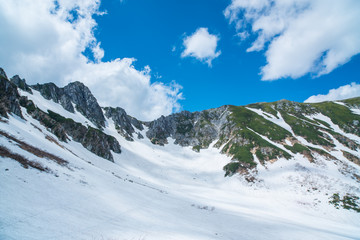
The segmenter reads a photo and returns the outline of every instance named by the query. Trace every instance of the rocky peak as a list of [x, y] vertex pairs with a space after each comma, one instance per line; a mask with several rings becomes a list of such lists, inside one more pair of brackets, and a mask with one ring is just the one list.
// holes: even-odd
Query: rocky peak
[[6, 74], [4, 70], [1, 68], [0, 69], [0, 77], [7, 79], [8, 79]]
[[32, 94], [32, 90], [30, 88], [27, 84], [25, 80], [26, 79], [22, 79], [18, 76], [20, 75], [16, 75], [14, 76], [9, 80], [13, 83], [19, 88]]
[[[121, 135], [126, 138], [125, 139], [129, 141], [133, 141], [133, 135], [135, 131], [134, 127], [138, 129], [139, 130], [143, 130], [143, 126], [141, 122], [134, 118], [128, 115], [127, 114], [124, 109], [120, 108], [121, 107], [114, 108], [110, 107], [106, 107], [105, 109], [104, 107], [105, 115], [106, 117], [113, 120], [115, 125], [115, 127], [120, 135]], [[138, 138], [142, 138], [143, 137], [139, 132], [138, 134]]]
[[76, 111], [78, 111], [86, 117], [98, 127], [100, 128], [105, 126], [105, 119], [101, 108], [97, 102], [96, 98], [93, 96], [88, 87], [86, 87], [83, 83], [79, 82], [73, 82], [62, 88], [57, 87], [54, 83], [50, 83], [33, 85], [32, 88], [39, 91], [44, 98], [50, 100], [50, 99], [57, 103], [61, 104], [65, 110], [74, 113], [75, 111], [73, 104], [75, 104]]
[[12, 113], [22, 118], [23, 118], [21, 110], [19, 103], [19, 100], [20, 96], [17, 90], [17, 87], [7, 79], [6, 75], [3, 69], [1, 69], [0, 86], [0, 115], [4, 117], [8, 117], [8, 113]]
[[57, 103], [60, 103], [63, 107], [66, 110], [73, 113], [75, 112], [74, 109], [71, 99], [67, 94], [66, 95], [63, 88], [61, 88], [57, 87], [54, 83], [46, 83], [44, 84], [37, 84], [32, 86], [32, 88], [40, 92], [40, 93], [44, 98], [48, 100], [52, 100]]
[[98, 127], [105, 127], [105, 119], [102, 110], [97, 101], [90, 91], [88, 87], [86, 87], [83, 83], [76, 81], [78, 82], [73, 82], [69, 84], [63, 88], [65, 93], [69, 96], [72, 102], [76, 104], [76, 109], [91, 121]]

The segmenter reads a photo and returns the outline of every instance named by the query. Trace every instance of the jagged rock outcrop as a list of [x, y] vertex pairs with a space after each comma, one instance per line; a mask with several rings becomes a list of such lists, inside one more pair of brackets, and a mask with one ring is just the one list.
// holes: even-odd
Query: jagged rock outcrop
[[46, 113], [37, 108], [32, 101], [27, 99], [27, 97], [20, 97], [20, 104], [27, 109], [27, 113], [37, 120], [51, 131], [53, 134], [57, 136], [60, 141], [66, 142], [70, 140], [69, 137], [73, 140], [82, 144], [85, 148], [99, 156], [111, 161], [113, 161], [113, 157], [111, 151], [117, 153], [121, 153], [121, 147], [117, 140], [112, 136], [105, 134], [101, 130], [90, 127], [86, 127], [80, 123], [78, 123], [71, 119], [66, 118], [58, 114], [48, 110], [48, 113]]
[[[119, 134], [129, 141], [133, 141], [133, 135], [135, 131], [134, 127], [141, 131], [142, 130], [144, 129], [142, 123], [135, 118], [132, 117], [128, 115], [127, 114], [124, 109], [120, 108], [121, 107], [114, 108], [110, 107], [106, 107], [105, 109], [104, 107], [105, 115], [106, 117], [113, 120], [116, 128]], [[138, 138], [143, 138], [143, 137], [140, 133], [136, 133]]]
[[7, 79], [8, 79], [6, 74], [4, 70], [1, 68], [0, 69], [0, 77]]
[[105, 119], [102, 110], [97, 101], [90, 91], [88, 87], [86, 87], [83, 83], [76, 81], [78, 82], [73, 82], [64, 87], [64, 91], [76, 105], [76, 109], [86, 117], [98, 127], [105, 127]]
[[[20, 88], [31, 93], [31, 89], [30, 88], [23, 79], [16, 75], [10, 80], [7, 79], [4, 71], [0, 68], [0, 114], [4, 117], [8, 117], [8, 113], [12, 113], [22, 118], [23, 118], [22, 112], [20, 106], [26, 108], [28, 114], [45, 126], [62, 141], [70, 141], [69, 136], [73, 140], [81, 143], [85, 148], [99, 156], [111, 161], [113, 161], [112, 151], [116, 153], [121, 153], [121, 147], [117, 140], [112, 136], [105, 134], [101, 130], [85, 126], [70, 119], [65, 118], [62, 116], [49, 110], [47, 114], [35, 106], [35, 104], [25, 96], [21, 96], [16, 88]], [[95, 108], [94, 100], [89, 96], [90, 92], [86, 87], [80, 86], [83, 84], [76, 84], [67, 89], [68, 93], [63, 89], [59, 88], [54, 84], [51, 83], [43, 85], [35, 85], [39, 90], [43, 91], [43, 96], [53, 100], [65, 104], [73, 105], [70, 100], [75, 99], [74, 102], [83, 107], [88, 106]], [[80, 92], [80, 94], [77, 98], [73, 95]], [[88, 98], [91, 100], [85, 100], [80, 97]]]
[[[110, 160], [114, 160], [111, 151], [119, 153], [121, 149], [116, 139], [105, 134], [101, 129], [105, 126], [106, 118], [112, 120], [119, 134], [129, 141], [134, 141], [134, 137], [143, 138], [140, 131], [144, 130], [144, 125], [148, 128], [146, 135], [153, 144], [164, 145], [168, 144], [170, 137], [181, 146], [191, 146], [195, 152], [207, 148], [212, 142], [224, 154], [232, 157], [232, 162], [224, 166], [225, 174], [229, 176], [235, 173], [247, 174], [256, 170], [257, 163], [265, 166], [281, 158], [290, 159], [300, 154], [313, 163], [319, 155], [329, 160], [337, 160], [337, 151], [342, 151], [344, 158], [356, 164], [359, 164], [360, 154], [355, 153], [360, 150], [360, 142], [350, 134], [360, 136], [360, 115], [353, 113], [360, 109], [360, 98], [347, 99], [340, 102], [300, 103], [284, 100], [271, 103], [257, 103], [244, 106], [223, 106], [219, 108], [195, 112], [184, 111], [166, 116], [162, 116], [154, 121], [142, 122], [128, 115], [124, 109], [108, 107], [101, 109], [95, 98], [87, 87], [79, 82], [71, 83], [63, 88], [58, 87], [52, 83], [34, 85], [30, 88], [23, 79], [16, 75], [9, 82], [4, 71], [0, 69], [0, 81], [1, 98], [0, 109], [1, 115], [6, 117], [8, 112], [21, 116], [20, 105], [26, 108], [29, 114], [44, 125], [62, 141], [74, 140], [79, 142], [86, 148], [96, 154]], [[78, 111], [96, 125], [99, 129], [84, 126], [50, 111], [44, 113], [25, 97], [20, 97], [16, 87], [31, 93], [31, 88], [40, 92], [43, 97], [60, 104], [69, 112]]]
[[40, 93], [44, 98], [48, 100], [52, 100], [56, 103], [57, 103], [61, 104], [64, 109], [72, 113], [75, 113], [74, 108], [70, 97], [66, 94], [65, 93], [64, 89], [62, 88], [57, 87], [54, 83], [46, 83], [44, 84], [38, 84], [31, 86], [34, 89], [40, 92]]
[[5, 72], [1, 67], [0, 69], [0, 115], [4, 117], [8, 117], [8, 113], [12, 113], [22, 118], [23, 118], [20, 107], [19, 102], [19, 98], [20, 96], [15, 85], [8, 80]]
[[156, 120], [145, 124], [150, 128], [145, 135], [155, 144], [163, 145], [168, 143], [167, 138], [171, 137], [171, 138], [175, 139], [175, 144], [178, 144], [182, 146], [193, 146], [195, 150], [199, 151], [202, 148], [207, 148], [211, 142], [212, 142], [218, 137], [220, 126], [226, 121], [227, 113], [227, 105], [219, 108], [207, 110], [205, 111], [192, 113], [187, 111], [173, 114], [166, 117], [162, 116]]
[[20, 75], [16, 75], [14, 76], [9, 80], [19, 88], [32, 94], [32, 90], [31, 89], [26, 83], [25, 79], [22, 79], [18, 76]]
[[62, 88], [57, 87], [55, 84], [51, 83], [33, 85], [32, 88], [40, 92], [43, 97], [49, 100], [52, 100], [57, 103], [60, 103], [64, 108], [66, 110], [73, 113], [75, 112], [73, 104], [74, 104], [77, 111], [78, 111], [86, 117], [99, 128], [105, 127], [105, 119], [101, 108], [97, 102], [96, 98], [92, 94], [88, 88], [83, 83], [77, 82], [73, 82]]

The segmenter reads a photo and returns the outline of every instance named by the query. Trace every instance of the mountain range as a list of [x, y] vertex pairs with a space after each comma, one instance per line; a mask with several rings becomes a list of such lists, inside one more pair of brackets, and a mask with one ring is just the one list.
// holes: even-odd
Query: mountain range
[[18, 74], [9, 79], [4, 70], [0, 68], [0, 169], [1, 173], [0, 206], [0, 239], [305, 239], [360, 239], [360, 97], [350, 99], [317, 103], [301, 103], [285, 100], [268, 103], [258, 103], [241, 106], [226, 105], [221, 107], [197, 112], [182, 111], [150, 121], [143, 121], [129, 115], [120, 107], [100, 106], [88, 87], [80, 82], [73, 82], [61, 88], [52, 83], [29, 85]]

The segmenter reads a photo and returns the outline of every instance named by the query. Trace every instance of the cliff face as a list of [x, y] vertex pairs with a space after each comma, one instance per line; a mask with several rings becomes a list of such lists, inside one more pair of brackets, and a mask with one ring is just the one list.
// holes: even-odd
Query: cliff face
[[175, 139], [175, 143], [184, 146], [193, 146], [194, 150], [198, 151], [202, 148], [206, 148], [215, 140], [219, 137], [220, 132], [220, 128], [224, 125], [227, 120], [228, 113], [228, 106], [224, 106], [222, 107], [193, 113], [186, 111], [170, 115], [166, 117], [163, 116], [158, 119], [145, 124], [150, 128], [145, 135], [155, 144], [163, 145], [168, 143], [166, 139], [170, 137]]
[[[119, 134], [129, 141], [133, 141], [134, 136], [135, 132], [135, 129], [142, 131], [144, 129], [143, 127], [143, 123], [135, 118], [132, 117], [128, 115], [127, 114], [124, 109], [123, 109], [119, 107], [115, 108], [109, 107], [105, 107], [104, 110], [105, 111], [105, 115], [108, 119], [112, 119], [114, 121], [115, 127]], [[144, 137], [139, 133], [138, 132], [136, 137], [140, 139]]]
[[86, 117], [98, 127], [105, 127], [105, 119], [101, 109], [96, 99], [92, 94], [88, 88], [82, 83], [78, 82], [73, 82], [62, 88], [57, 87], [55, 84], [51, 83], [43, 84], [39, 84], [32, 86], [35, 90], [38, 90], [45, 99], [52, 100], [57, 103], [59, 103], [68, 111], [73, 113], [75, 111], [74, 108]]
[[[17, 88], [32, 93], [31, 87], [26, 84], [25, 80], [21, 79], [17, 75], [10, 80], [6, 76], [3, 70], [1, 69], [3, 73], [0, 77], [0, 97], [1, 101], [0, 108], [0, 112], [3, 117], [8, 117], [8, 114], [14, 114], [23, 118], [23, 114], [21, 110], [20, 106], [25, 108], [27, 113], [33, 118], [39, 121], [42, 125], [46, 126], [48, 130], [57, 136], [59, 140], [64, 142], [71, 141], [70, 138], [74, 141], [81, 143], [86, 149], [108, 160], [113, 161], [112, 151], [116, 153], [121, 153], [121, 146], [115, 138], [104, 133], [100, 130], [82, 124], [51, 111], [45, 112], [41, 110], [30, 100], [26, 97], [20, 95]], [[100, 126], [104, 126], [105, 120], [101, 109], [87, 87], [80, 83], [73, 83], [64, 88], [59, 88], [54, 84], [51, 83], [42, 85], [35, 85], [34, 90], [39, 90], [45, 99], [52, 99], [54, 102], [59, 103], [69, 112], [74, 112], [73, 103], [83, 115], [88, 117], [91, 121]]]
[[0, 115], [7, 118], [9, 113], [12, 113], [20, 117], [23, 117], [21, 111], [19, 103], [19, 100], [20, 96], [17, 90], [17, 89], [16, 85], [12, 83], [8, 80], [6, 75], [3, 69], [0, 68]]

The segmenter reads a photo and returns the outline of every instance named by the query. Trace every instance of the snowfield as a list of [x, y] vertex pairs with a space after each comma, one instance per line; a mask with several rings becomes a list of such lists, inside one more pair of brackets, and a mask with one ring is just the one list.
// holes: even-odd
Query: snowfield
[[[152, 144], [147, 138], [131, 142], [127, 141], [117, 133], [112, 120], [107, 119], [107, 126], [104, 132], [117, 138], [122, 148], [122, 154], [113, 153], [115, 164], [95, 155], [75, 141], [61, 142], [43, 126], [26, 114], [26, 110], [22, 109], [26, 121], [11, 115], [7, 122], [0, 122], [0, 130], [35, 147], [60, 157], [68, 162], [67, 166], [61, 166], [50, 159], [38, 157], [22, 148], [15, 142], [0, 134], [0, 144], [13, 152], [39, 163], [51, 171], [45, 172], [30, 167], [26, 169], [13, 159], [0, 157], [0, 239], [9, 240], [52, 240], [63, 239], [106, 240], [213, 239], [239, 240], [268, 239], [360, 239], [360, 214], [353, 211], [338, 209], [328, 203], [332, 193], [360, 193], [359, 186], [348, 176], [338, 170], [342, 163], [360, 171], [356, 164], [330, 161], [319, 155], [313, 164], [298, 153], [292, 160], [281, 159], [265, 166], [258, 164], [256, 182], [248, 183], [239, 175], [224, 178], [223, 166], [230, 162], [231, 158], [219, 153], [219, 149], [211, 147], [199, 153], [192, 151], [190, 147], [181, 147], [174, 144], [172, 139], [165, 147]], [[91, 125], [80, 113], [68, 113], [52, 101], [47, 102], [35, 91], [34, 95], [28, 95], [43, 111], [48, 109], [80, 122]], [[273, 118], [272, 121], [287, 129], [283, 120]], [[315, 117], [328, 121], [324, 116]], [[339, 142], [337, 149], [342, 149]], [[146, 128], [142, 133], [145, 137]]]

